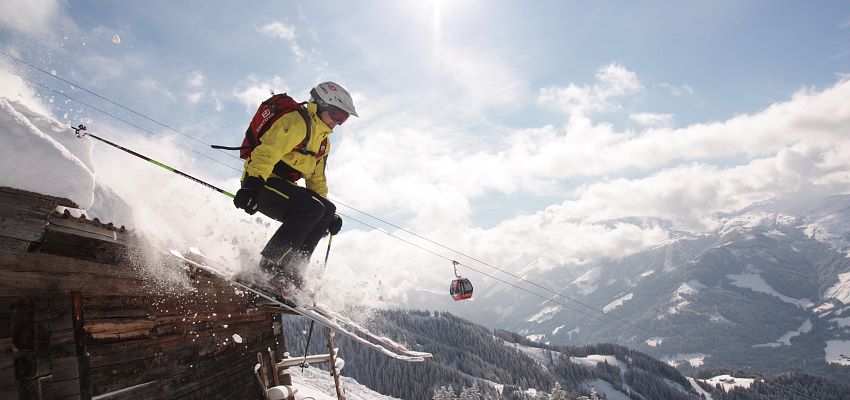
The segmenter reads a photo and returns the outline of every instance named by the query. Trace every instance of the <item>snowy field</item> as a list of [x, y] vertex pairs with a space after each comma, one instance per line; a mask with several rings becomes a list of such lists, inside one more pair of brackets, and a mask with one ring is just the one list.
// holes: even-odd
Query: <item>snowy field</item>
[[[541, 365], [544, 366], [548, 366], [550, 363], [550, 359], [547, 354], [546, 350], [539, 348], [535, 347], [531, 347], [516, 343], [512, 343], [504, 342], [505, 345], [518, 349]], [[551, 351], [552, 359], [556, 360], [560, 357], [562, 353], [555, 351]]]
[[608, 382], [600, 379], [597, 379], [588, 383], [589, 388], [591, 387], [596, 390], [599, 395], [604, 395], [606, 399], [611, 400], [631, 400], [629, 396], [622, 392], [616, 389]]
[[714, 387], [719, 384], [723, 389], [727, 392], [732, 389], [738, 387], [745, 388], [749, 388], [754, 381], [754, 379], [746, 378], [736, 378], [729, 375], [721, 375], [705, 380], [700, 380]]
[[[290, 368], [292, 379], [294, 386], [300, 392], [296, 394], [296, 400], [336, 400], [335, 389], [333, 379], [328, 372], [314, 367], [306, 368], [302, 373], [301, 368]], [[342, 376], [342, 386], [344, 389], [347, 400], [395, 400], [396, 398], [383, 395], [372, 390], [367, 387], [360, 384], [355, 380], [351, 378]]]
[[825, 298], [833, 298], [838, 300], [845, 304], [850, 303], [850, 273], [844, 273], [838, 275], [839, 282], [827, 289], [824, 295]]
[[785, 302], [798, 305], [803, 308], [807, 308], [813, 306], [813, 303], [807, 299], [796, 299], [783, 295], [770, 286], [759, 274], [747, 273], [749, 274], [732, 274], [725, 276], [731, 280], [733, 285], [743, 288], [747, 288], [756, 292], [764, 293], [776, 297]]
[[833, 363], [848, 366], [850, 366], [850, 341], [844, 340], [833, 340], [831, 341], [827, 341], [825, 350], [826, 354], [825, 358], [827, 363]]
[[634, 294], [633, 293], [629, 293], [617, 299], [616, 299], [608, 304], [603, 308], [603, 313], [608, 313], [619, 307], [625, 303], [633, 298]]
[[698, 368], [703, 365], [706, 357], [710, 357], [710, 355], [701, 353], [690, 353], [686, 354], [676, 354], [672, 356], [666, 356], [659, 359], [664, 362], [665, 362], [669, 365], [676, 367], [684, 363], [689, 363], [692, 367]]

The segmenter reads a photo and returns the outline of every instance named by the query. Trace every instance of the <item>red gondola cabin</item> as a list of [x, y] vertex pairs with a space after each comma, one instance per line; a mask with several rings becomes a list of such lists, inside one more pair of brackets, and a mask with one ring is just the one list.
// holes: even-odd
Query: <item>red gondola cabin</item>
[[456, 301], [466, 300], [471, 298], [473, 294], [473, 286], [471, 282], [466, 278], [458, 277], [458, 279], [453, 280], [450, 286], [450, 293], [453, 299]]

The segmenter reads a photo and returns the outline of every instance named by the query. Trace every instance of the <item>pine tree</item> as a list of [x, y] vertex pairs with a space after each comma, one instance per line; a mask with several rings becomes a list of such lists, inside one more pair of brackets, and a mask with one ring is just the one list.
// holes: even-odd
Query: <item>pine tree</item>
[[438, 389], [436, 389], [432, 398], [434, 400], [458, 400], [458, 398], [454, 391], [452, 387], [443, 386]]
[[549, 396], [549, 400], [568, 400], [567, 394], [562, 388], [559, 382], [555, 382], [554, 389], [553, 387], [552, 392]]
[[468, 400], [482, 400], [482, 396], [480, 391], [477, 385], [477, 383], [474, 383], [471, 389], [469, 390], [468, 395]]

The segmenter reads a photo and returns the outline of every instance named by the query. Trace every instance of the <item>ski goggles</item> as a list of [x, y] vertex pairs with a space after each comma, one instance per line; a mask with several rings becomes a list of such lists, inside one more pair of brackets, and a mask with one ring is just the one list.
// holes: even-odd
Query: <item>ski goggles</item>
[[341, 125], [349, 118], [349, 114], [341, 109], [337, 107], [329, 105], [327, 108], [330, 117], [337, 125]]

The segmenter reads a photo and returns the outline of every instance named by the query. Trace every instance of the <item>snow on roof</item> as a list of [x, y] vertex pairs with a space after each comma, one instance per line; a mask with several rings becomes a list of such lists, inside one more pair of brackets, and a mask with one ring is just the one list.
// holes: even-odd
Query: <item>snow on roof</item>
[[93, 171], [91, 139], [78, 139], [71, 128], [49, 116], [39, 112], [17, 101], [0, 97], [0, 125], [8, 142], [4, 146], [0, 146], [0, 168], [8, 173], [0, 174], [0, 185], [68, 199], [83, 208], [89, 208], [94, 201], [95, 177]]

